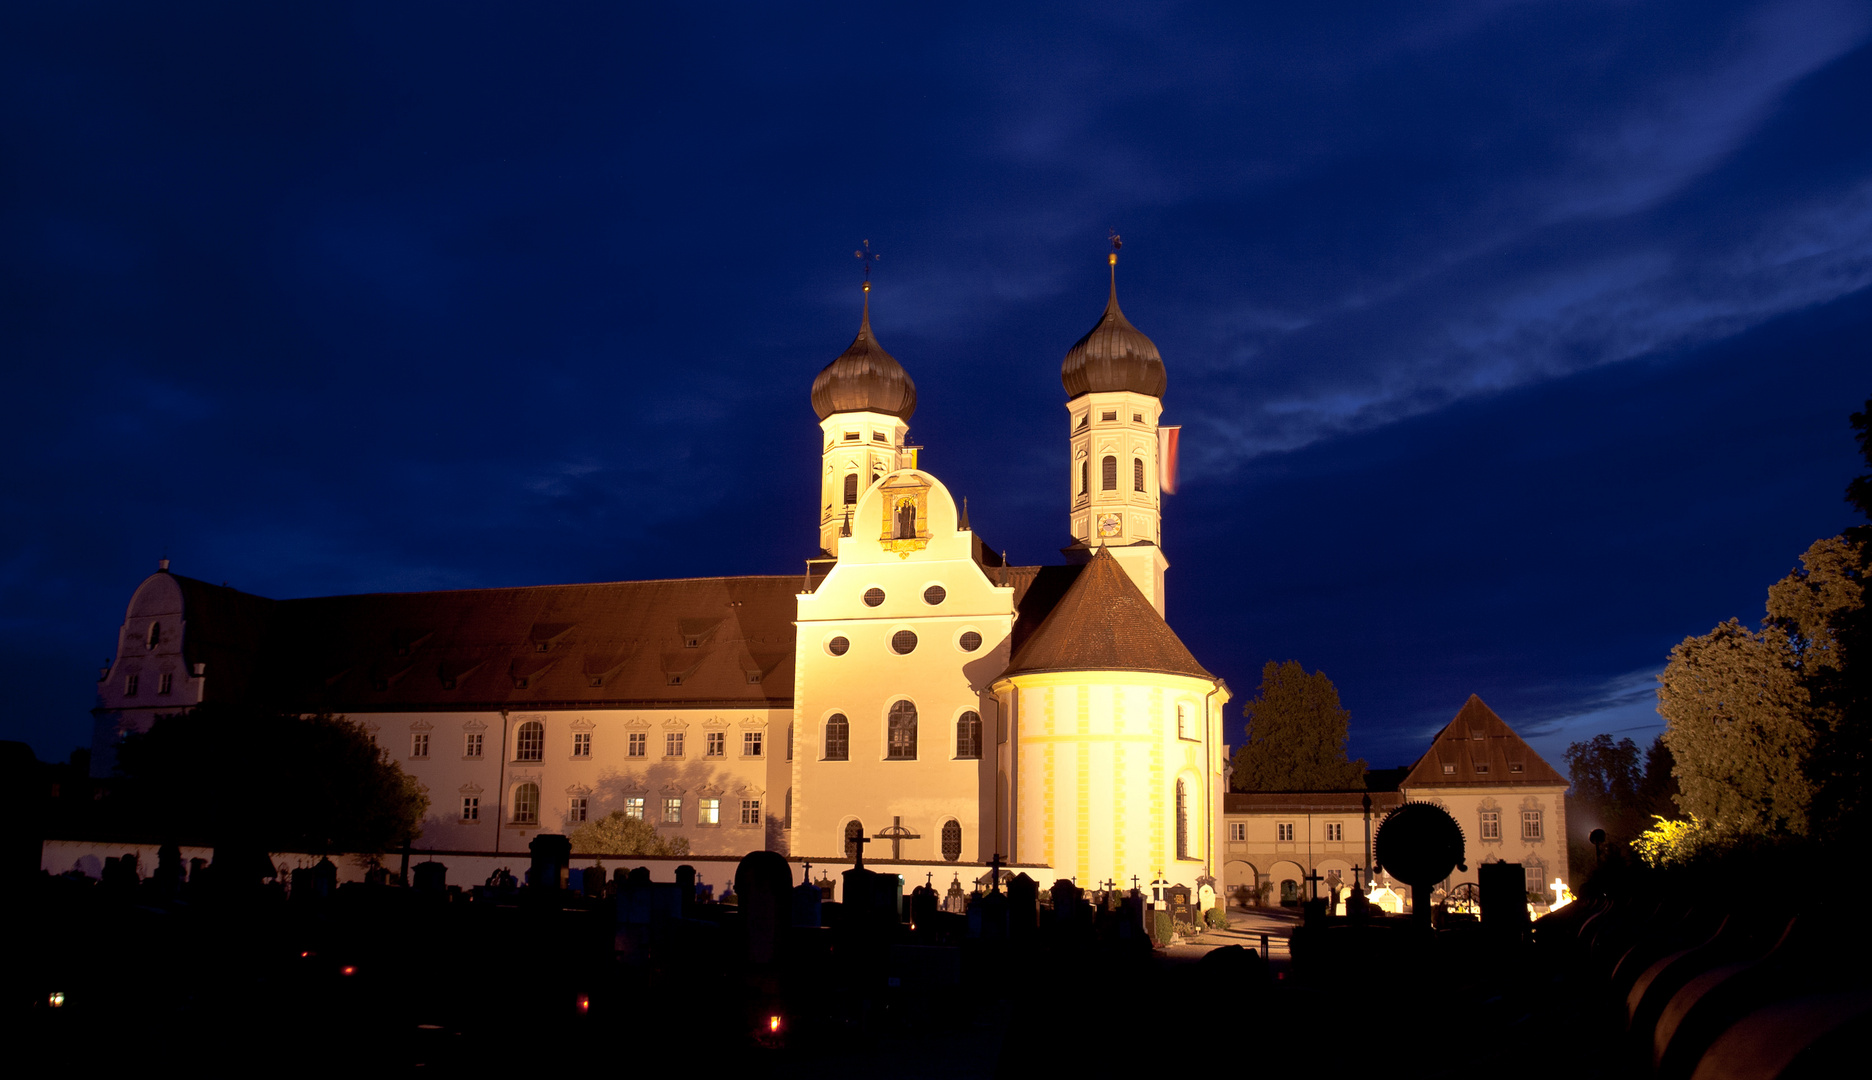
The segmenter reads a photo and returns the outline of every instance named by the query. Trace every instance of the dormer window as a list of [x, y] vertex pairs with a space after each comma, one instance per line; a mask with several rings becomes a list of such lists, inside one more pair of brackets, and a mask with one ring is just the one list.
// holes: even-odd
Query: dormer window
[[1524, 772], [1524, 766], [1519, 763], [1511, 763], [1509, 767], [1511, 774], [1520, 774]]
[[1474, 767], [1477, 774], [1487, 774], [1490, 770], [1490, 766], [1486, 763], [1477, 762]]
[[1446, 763], [1442, 765], [1442, 772], [1446, 775], [1454, 775], [1456, 770], [1454, 763]]
[[147, 642], [146, 647], [153, 650], [161, 641], [161, 626], [160, 622], [152, 622], [147, 635]]
[[542, 641], [536, 644], [536, 652], [543, 653], [550, 651], [550, 642]]
[[699, 648], [699, 638], [695, 637], [686, 637], [684, 640], [684, 648]]

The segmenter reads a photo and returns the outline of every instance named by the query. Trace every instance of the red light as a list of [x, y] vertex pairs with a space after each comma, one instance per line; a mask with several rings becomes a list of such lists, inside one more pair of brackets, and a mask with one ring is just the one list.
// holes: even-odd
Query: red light
[[312, 954], [309, 950], [300, 952], [301, 958], [308, 958], [312, 956]]
[[340, 973], [345, 976], [350, 976], [355, 974], [357, 969], [351, 965], [345, 965], [340, 969]]
[[769, 1017], [769, 1029], [770, 1033], [777, 1033], [780, 1027], [781, 1019], [779, 1015], [774, 1015]]
[[578, 1012], [582, 1015], [589, 1013], [590, 1000], [588, 995], [578, 995], [576, 1006]]

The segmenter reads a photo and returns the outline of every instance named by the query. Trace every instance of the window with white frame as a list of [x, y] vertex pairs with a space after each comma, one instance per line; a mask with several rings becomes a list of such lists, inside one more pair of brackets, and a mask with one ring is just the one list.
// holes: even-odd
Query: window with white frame
[[685, 732], [667, 732], [665, 739], [665, 757], [684, 757], [685, 743]]
[[744, 731], [743, 736], [743, 745], [742, 756], [747, 757], [761, 757], [763, 753], [763, 733], [759, 731]]
[[849, 744], [849, 724], [848, 719], [843, 713], [831, 715], [826, 724], [824, 746], [824, 759], [830, 761], [841, 761], [848, 760]]
[[157, 693], [160, 695], [165, 695], [171, 693], [172, 681], [172, 673], [160, 673], [159, 677]]
[[698, 813], [698, 824], [704, 826], [718, 826], [720, 822], [720, 798], [703, 797], [699, 800]]
[[1192, 731], [1191, 718], [1192, 711], [1188, 702], [1179, 702], [1176, 706], [1176, 715], [1177, 733], [1180, 738], [1191, 739], [1195, 737]]
[[587, 820], [588, 810], [588, 798], [583, 796], [572, 796], [569, 801], [567, 819], [569, 823], [582, 823]]
[[592, 737], [590, 732], [575, 732], [573, 736], [572, 757], [577, 758], [589, 758], [591, 754]]
[[126, 676], [124, 693], [126, 697], [136, 696], [138, 692], [140, 677], [136, 674], [130, 674]]
[[627, 737], [627, 756], [633, 758], [643, 758], [647, 756], [647, 733], [641, 732], [630, 732]]
[[483, 757], [483, 734], [479, 732], [470, 732], [465, 734], [464, 745], [464, 757], [477, 759]]
[[645, 817], [645, 798], [641, 796], [625, 796], [623, 800], [623, 812], [626, 817], [641, 820]]
[[1542, 813], [1538, 810], [1524, 810], [1521, 815], [1523, 840], [1539, 840], [1543, 839], [1542, 820]]
[[1294, 823], [1288, 822], [1277, 823], [1277, 842], [1294, 842], [1295, 832], [1295, 827]]
[[1232, 842], [1246, 842], [1246, 824], [1241, 822], [1236, 822], [1228, 824], [1228, 839]]
[[515, 761], [542, 761], [544, 752], [544, 724], [537, 721], [527, 721], [519, 726], [516, 737]]
[[1480, 814], [1480, 839], [1487, 841], [1499, 841], [1501, 837], [1500, 811], [1496, 810], [1482, 810]]
[[429, 757], [429, 734], [425, 732], [414, 732], [411, 737], [411, 757], [420, 759]]
[[666, 824], [681, 824], [683, 819], [682, 797], [664, 797], [663, 804], [662, 822]]
[[982, 736], [982, 719], [977, 712], [972, 710], [964, 712], [958, 720], [956, 735], [956, 758], [961, 759], [977, 759], [981, 758]]
[[1530, 893], [1545, 895], [1547, 888], [1543, 867], [1536, 864], [1524, 864], [1524, 872], [1525, 890]]
[[514, 791], [512, 820], [516, 824], [534, 824], [538, 823], [539, 807], [539, 785], [530, 782], [517, 785]]
[[460, 820], [464, 822], [477, 822], [479, 817], [479, 801], [477, 796], [464, 796], [462, 800]]
[[744, 826], [756, 826], [761, 824], [761, 804], [759, 799], [742, 799], [741, 803], [740, 824]]
[[1344, 838], [1344, 827], [1342, 823], [1332, 822], [1325, 825], [1326, 835], [1325, 839], [1329, 842], [1343, 842]]
[[725, 757], [726, 732], [713, 731], [706, 733], [706, 740], [705, 757]]

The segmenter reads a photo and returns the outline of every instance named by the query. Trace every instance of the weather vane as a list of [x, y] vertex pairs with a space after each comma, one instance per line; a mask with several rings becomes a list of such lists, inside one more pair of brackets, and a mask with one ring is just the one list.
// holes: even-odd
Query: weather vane
[[865, 239], [863, 243], [862, 249], [854, 252], [854, 256], [863, 263], [865, 286], [865, 291], [869, 292], [869, 277], [873, 264], [881, 259], [881, 255], [872, 251], [869, 246], [869, 240]]
[[1109, 240], [1113, 254], [1117, 253], [1121, 249], [1123, 242], [1121, 236], [1115, 229], [1109, 230]]

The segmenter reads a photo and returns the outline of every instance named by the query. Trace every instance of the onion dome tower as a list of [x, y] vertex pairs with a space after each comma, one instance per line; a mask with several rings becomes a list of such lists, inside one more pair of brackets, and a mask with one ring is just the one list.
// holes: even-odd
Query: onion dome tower
[[1118, 304], [1115, 275], [1121, 239], [1113, 233], [1108, 301], [1096, 325], [1067, 351], [1060, 370], [1070, 418], [1069, 526], [1074, 542], [1066, 551], [1083, 556], [1095, 549], [1108, 548], [1161, 615], [1164, 609], [1163, 575], [1169, 564], [1162, 553], [1159, 428], [1166, 377], [1162, 356], [1153, 341], [1129, 322]]
[[847, 349], [818, 373], [812, 385], [811, 400], [822, 430], [822, 468], [819, 525], [820, 549], [836, 557], [840, 539], [851, 534], [850, 515], [862, 492], [883, 476], [902, 467], [915, 467], [915, 450], [905, 448], [909, 420], [918, 404], [915, 384], [903, 367], [878, 343], [869, 320], [869, 268], [874, 258], [867, 243], [858, 255], [866, 264], [860, 331]]

